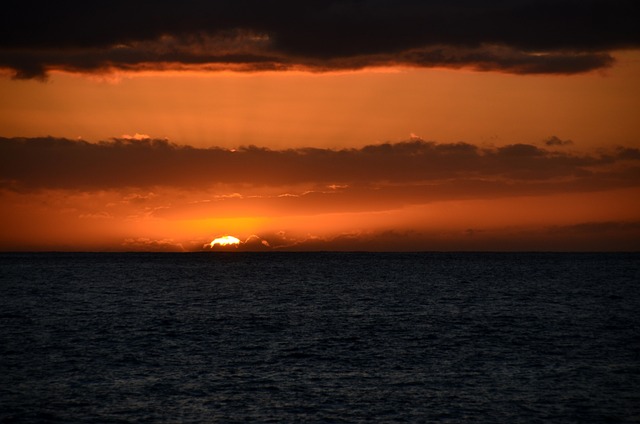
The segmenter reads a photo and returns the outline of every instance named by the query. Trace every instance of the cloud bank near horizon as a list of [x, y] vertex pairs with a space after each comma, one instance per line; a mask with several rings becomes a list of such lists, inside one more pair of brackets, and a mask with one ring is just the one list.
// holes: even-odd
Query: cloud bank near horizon
[[[396, 230], [346, 232], [335, 235], [324, 236], [306, 235], [292, 235], [285, 232], [268, 232], [260, 236], [254, 234], [232, 246], [211, 246], [206, 242], [202, 247], [196, 242], [187, 245], [168, 239], [155, 240], [146, 238], [126, 239], [121, 245], [121, 249], [127, 251], [180, 252], [269, 252], [348, 251], [346, 252], [369, 251], [415, 252], [420, 251], [530, 251], [534, 250], [547, 251], [597, 251], [601, 250], [636, 251], [640, 248], [637, 237], [640, 233], [640, 221], [599, 221], [565, 225], [531, 226], [492, 229], [488, 230], [468, 228], [461, 231], [433, 231], [400, 229]], [[608, 241], [608, 247], [603, 249], [603, 239]]]
[[235, 0], [215, 1], [191, 0], [179, 3], [131, 2], [86, 3], [66, 2], [44, 3], [34, 7], [29, 3], [10, 1], [0, 28], [0, 68], [9, 69], [16, 78], [45, 78], [50, 71], [89, 72], [183, 69], [254, 71], [300, 69], [314, 71], [348, 70], [379, 66], [451, 67], [524, 74], [574, 74], [612, 66], [611, 51], [640, 48], [639, 13], [633, 0], [604, 1], [532, 0], [473, 2], [462, 0], [451, 1], [383, 0], [369, 1], [355, 0], [347, 1]]
[[96, 142], [58, 138], [0, 138], [0, 213], [6, 233], [0, 240], [0, 249], [75, 249], [200, 251], [208, 236], [229, 234], [246, 238], [239, 250], [400, 250], [637, 249], [640, 172], [640, 149], [623, 147], [579, 153], [572, 142], [553, 136], [539, 143], [484, 147], [468, 143], [440, 143], [418, 139], [337, 150], [318, 148], [296, 148], [279, 150], [250, 146], [235, 149], [191, 147], [139, 136]]

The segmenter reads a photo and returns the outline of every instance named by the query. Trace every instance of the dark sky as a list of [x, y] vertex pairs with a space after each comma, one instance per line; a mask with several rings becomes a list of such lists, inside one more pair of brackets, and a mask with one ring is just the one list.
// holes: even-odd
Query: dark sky
[[320, 71], [390, 65], [467, 67], [516, 73], [577, 73], [609, 66], [613, 62], [611, 50], [640, 47], [639, 8], [634, 0], [535, 1], [513, 0], [474, 1], [464, 0], [442, 1], [380, 0], [362, 1], [288, 1], [229, 0], [225, 1], [183, 1], [37, 2], [5, 1], [0, 22], [0, 66], [11, 69], [18, 78], [44, 77], [48, 70], [97, 71], [108, 69], [134, 69], [186, 65], [211, 66], [244, 70], [307, 68]]

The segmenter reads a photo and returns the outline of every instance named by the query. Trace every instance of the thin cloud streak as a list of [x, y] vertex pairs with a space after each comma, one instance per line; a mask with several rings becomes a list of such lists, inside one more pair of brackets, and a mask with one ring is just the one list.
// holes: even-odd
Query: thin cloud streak
[[640, 32], [636, 29], [640, 16], [633, 0], [548, 1], [544, 0], [486, 1], [481, 4], [462, 0], [448, 2], [404, 0], [356, 1], [304, 1], [279, 0], [267, 2], [257, 0], [211, 1], [192, 0], [179, 3], [137, 2], [134, 8], [129, 2], [115, 1], [107, 4], [47, 3], [33, 7], [27, 3], [10, 1], [0, 31], [0, 66], [11, 70], [16, 78], [46, 78], [49, 71], [100, 72], [115, 70], [177, 69], [192, 68], [215, 70], [226, 69], [242, 71], [299, 69], [322, 71], [396, 65], [426, 67], [441, 66], [523, 74], [534, 73], [569, 74], [605, 68], [613, 63], [612, 50], [640, 48]]

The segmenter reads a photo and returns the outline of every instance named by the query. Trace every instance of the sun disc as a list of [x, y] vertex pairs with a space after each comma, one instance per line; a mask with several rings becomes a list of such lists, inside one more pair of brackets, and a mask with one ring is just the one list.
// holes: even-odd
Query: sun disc
[[240, 243], [239, 239], [235, 237], [227, 235], [227, 236], [220, 237], [213, 240], [210, 244], [212, 248], [217, 245], [221, 246], [225, 246], [234, 245], [237, 247]]

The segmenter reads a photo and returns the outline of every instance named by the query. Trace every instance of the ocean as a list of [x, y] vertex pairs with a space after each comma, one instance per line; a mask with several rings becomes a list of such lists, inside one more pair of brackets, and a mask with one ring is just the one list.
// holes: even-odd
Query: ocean
[[212, 422], [333, 422], [614, 423], [640, 422], [640, 254], [540, 253], [206, 253], [0, 253], [0, 421], [21, 423]]

